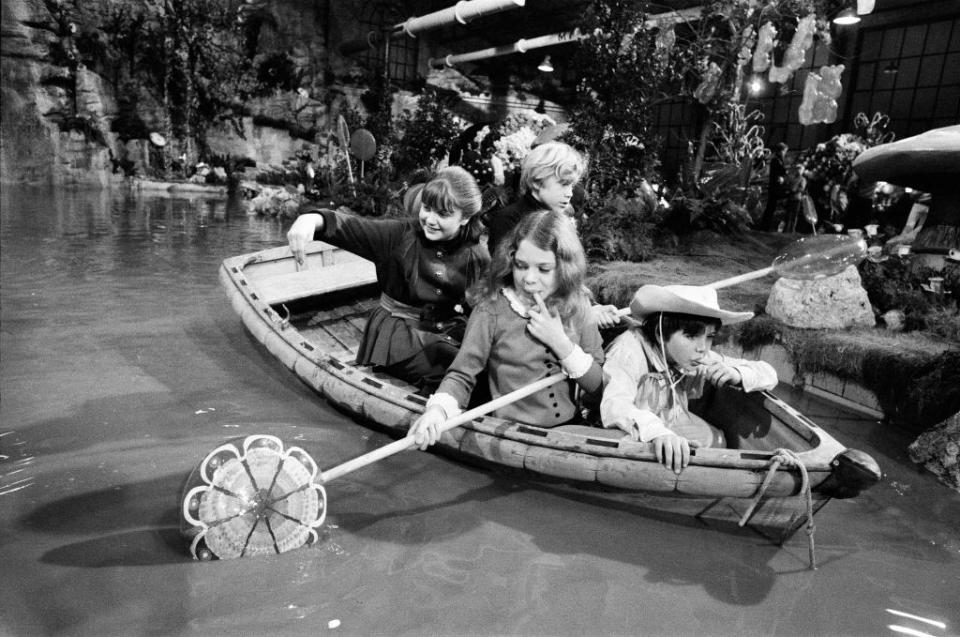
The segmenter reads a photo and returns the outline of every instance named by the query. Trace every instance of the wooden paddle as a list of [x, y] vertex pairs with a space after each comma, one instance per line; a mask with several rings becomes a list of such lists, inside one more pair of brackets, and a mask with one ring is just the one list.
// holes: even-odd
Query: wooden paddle
[[[476, 407], [446, 421], [437, 428], [440, 433], [455, 428], [533, 394], [559, 382], [566, 378], [566, 374], [561, 372], [529, 384], [482, 405]], [[320, 483], [325, 484], [346, 474], [404, 450], [416, 446], [414, 438], [407, 436], [330, 469], [320, 472]]]

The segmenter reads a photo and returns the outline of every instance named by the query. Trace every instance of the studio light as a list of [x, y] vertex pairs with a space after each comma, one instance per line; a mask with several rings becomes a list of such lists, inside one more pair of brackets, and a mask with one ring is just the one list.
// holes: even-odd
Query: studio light
[[846, 8], [837, 14], [833, 19], [833, 23], [839, 25], [843, 26], [856, 24], [860, 22], [860, 18], [854, 9], [850, 8]]
[[554, 67], [551, 63], [550, 57], [551, 56], [547, 55], [537, 68], [543, 72], [549, 73], [554, 71]]

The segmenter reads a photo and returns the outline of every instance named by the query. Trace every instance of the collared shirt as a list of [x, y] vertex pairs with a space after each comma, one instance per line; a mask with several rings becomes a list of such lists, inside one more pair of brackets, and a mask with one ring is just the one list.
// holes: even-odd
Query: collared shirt
[[776, 371], [768, 363], [724, 356], [714, 351], [709, 351], [695, 371], [688, 373], [674, 369], [669, 370], [662, 356], [646, 339], [639, 330], [630, 329], [616, 338], [608, 348], [604, 365], [604, 390], [601, 402], [601, 417], [604, 427], [621, 429], [629, 433], [634, 427], [639, 432], [639, 441], [648, 442], [659, 436], [671, 433], [670, 425], [679, 411], [687, 412], [689, 399], [701, 397], [706, 380], [704, 374], [710, 364], [720, 362], [736, 369], [741, 374], [743, 390], [747, 392], [771, 389], [777, 385]]
[[[501, 294], [496, 299], [483, 301], [471, 314], [461, 348], [436, 392], [452, 395], [461, 407], [467, 404], [479, 375], [486, 370], [492, 399], [516, 389], [561, 371], [560, 362], [552, 351], [527, 331], [528, 320], [512, 309], [506, 297]], [[552, 427], [571, 421], [578, 416], [576, 381], [563, 381], [496, 411], [495, 416], [543, 427]], [[586, 306], [563, 323], [570, 340], [593, 357], [598, 375], [603, 359], [602, 340], [596, 323]]]

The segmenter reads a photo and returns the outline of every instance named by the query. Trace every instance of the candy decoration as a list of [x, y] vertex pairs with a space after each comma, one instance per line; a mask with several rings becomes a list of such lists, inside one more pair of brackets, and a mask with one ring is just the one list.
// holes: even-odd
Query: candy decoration
[[196, 560], [223, 559], [284, 552], [318, 540], [316, 529], [323, 523], [326, 513], [326, 492], [318, 480], [319, 470], [311, 456], [300, 447], [285, 448], [281, 439], [268, 435], [253, 435], [242, 439], [234, 439], [212, 450], [189, 476], [181, 502], [181, 533], [190, 542], [189, 551]]
[[765, 71], [770, 67], [771, 61], [771, 53], [776, 44], [776, 29], [770, 21], [760, 27], [756, 47], [753, 56], [753, 71], [758, 73]]

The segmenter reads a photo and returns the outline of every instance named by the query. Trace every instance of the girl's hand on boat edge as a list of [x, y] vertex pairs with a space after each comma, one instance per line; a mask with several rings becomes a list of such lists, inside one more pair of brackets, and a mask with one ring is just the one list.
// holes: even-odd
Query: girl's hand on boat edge
[[657, 460], [676, 473], [679, 474], [682, 469], [688, 466], [690, 458], [690, 449], [700, 447], [700, 442], [692, 441], [675, 434], [665, 434], [655, 438], [650, 442], [654, 447]]
[[425, 450], [431, 445], [435, 444], [439, 438], [440, 434], [438, 428], [446, 419], [445, 411], [439, 406], [427, 407], [426, 411], [411, 425], [406, 436], [413, 438], [415, 443], [421, 450]]
[[287, 239], [292, 254], [298, 265], [305, 265], [305, 252], [307, 244], [312, 241], [316, 231], [323, 229], [323, 218], [320, 214], [314, 213], [308, 213], [299, 216], [294, 222], [287, 233]]

